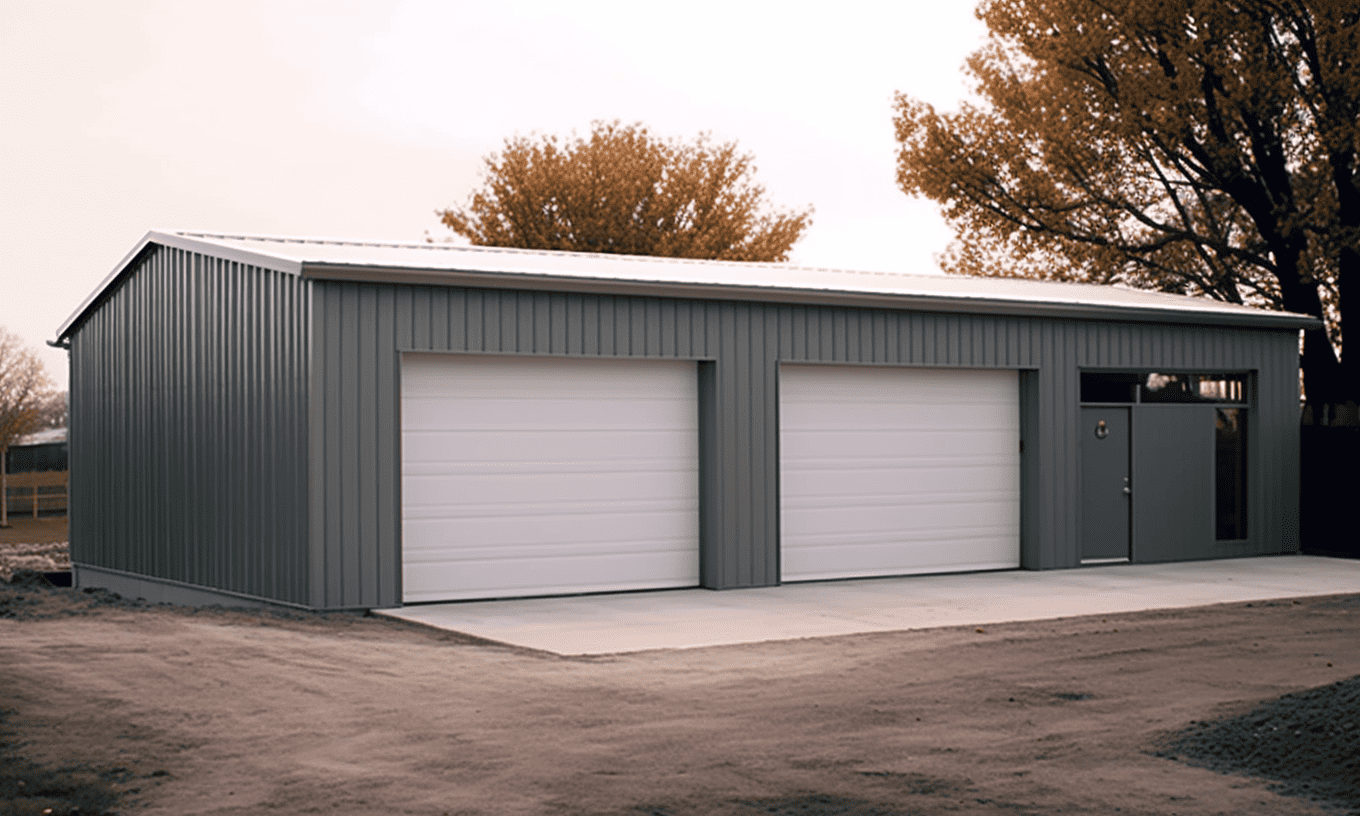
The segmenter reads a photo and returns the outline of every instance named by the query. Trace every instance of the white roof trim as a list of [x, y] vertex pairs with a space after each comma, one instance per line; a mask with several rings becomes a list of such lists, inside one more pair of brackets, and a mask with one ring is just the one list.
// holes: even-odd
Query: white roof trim
[[147, 232], [134, 248], [117, 263], [112, 270], [61, 325], [57, 332], [57, 338], [63, 338], [72, 326], [116, 281], [148, 246], [154, 244], [178, 248], [193, 252], [204, 252], [229, 260], [295, 274], [301, 274], [301, 264], [287, 261], [271, 255], [208, 244], [188, 237], [192, 234], [166, 230], [152, 230]]
[[461, 246], [444, 243], [390, 242], [151, 231], [59, 329], [62, 338], [151, 242], [308, 277], [511, 288], [752, 299], [768, 298], [788, 302], [817, 302], [924, 308], [935, 302], [953, 312], [974, 305], [978, 312], [1040, 313], [1054, 315], [1070, 310], [1074, 316], [1151, 320], [1163, 315], [1173, 321], [1303, 328], [1318, 323], [1314, 318], [1197, 298], [1120, 287], [1018, 279], [855, 271], [768, 263], [752, 263]]

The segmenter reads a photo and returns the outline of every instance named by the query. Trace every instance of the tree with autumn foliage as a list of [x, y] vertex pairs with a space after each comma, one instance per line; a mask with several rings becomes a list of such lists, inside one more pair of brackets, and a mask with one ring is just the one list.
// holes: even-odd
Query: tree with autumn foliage
[[1360, 354], [1342, 356], [1346, 295], [1360, 284], [1360, 11], [1355, 4], [1302, 0], [1165, 0], [1149, 3], [1084, 0], [984, 0], [977, 13], [990, 29], [986, 43], [966, 63], [982, 102], [946, 113], [899, 93], [896, 100], [899, 186], [907, 193], [939, 201], [958, 238], [942, 260], [948, 272], [1116, 284], [1213, 298], [1323, 317], [1327, 328], [1306, 332], [1302, 365], [1308, 402], [1316, 407], [1360, 400]]
[[517, 137], [506, 140], [503, 150], [484, 159], [483, 186], [472, 194], [466, 207], [436, 211], [443, 224], [475, 245], [742, 261], [784, 261], [810, 222], [811, 208], [804, 212], [764, 213], [764, 189], [753, 182], [754, 167], [751, 155], [738, 153], [736, 143], [711, 144], [705, 134], [690, 143], [659, 139], [639, 124], [624, 126], [617, 123], [595, 122], [589, 137]]
[[0, 325], [0, 526], [7, 526], [7, 507], [4, 465], [6, 452], [15, 439], [41, 427], [45, 405], [51, 395], [51, 384], [41, 361], [33, 351], [24, 347], [20, 338]]
[[19, 338], [0, 325], [0, 451], [6, 449], [18, 437], [42, 428], [45, 409], [52, 394], [50, 381], [43, 365], [35, 352], [25, 347]]

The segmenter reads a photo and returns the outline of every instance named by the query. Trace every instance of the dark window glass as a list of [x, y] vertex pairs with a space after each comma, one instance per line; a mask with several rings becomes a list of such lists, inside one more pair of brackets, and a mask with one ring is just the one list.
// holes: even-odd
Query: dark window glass
[[1246, 374], [1170, 374], [1148, 373], [1141, 383], [1140, 401], [1145, 403], [1224, 402], [1246, 402]]
[[1217, 408], [1216, 418], [1216, 538], [1220, 540], [1240, 540], [1247, 538], [1246, 445], [1246, 410], [1241, 408]]
[[1080, 379], [1080, 398], [1081, 402], [1102, 403], [1134, 403], [1137, 389], [1143, 378], [1142, 374], [1130, 372], [1082, 372]]

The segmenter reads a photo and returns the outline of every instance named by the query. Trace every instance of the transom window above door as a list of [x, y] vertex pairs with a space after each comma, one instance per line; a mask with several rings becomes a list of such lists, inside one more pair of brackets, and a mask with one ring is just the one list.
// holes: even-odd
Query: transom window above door
[[1087, 371], [1080, 374], [1080, 402], [1085, 403], [1190, 403], [1245, 404], [1249, 401], [1249, 372], [1217, 373], [1166, 373], [1151, 371]]

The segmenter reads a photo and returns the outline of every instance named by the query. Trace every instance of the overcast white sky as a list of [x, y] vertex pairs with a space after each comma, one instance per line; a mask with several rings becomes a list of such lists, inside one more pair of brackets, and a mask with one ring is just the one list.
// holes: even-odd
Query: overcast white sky
[[279, 235], [406, 240], [447, 236], [432, 211], [463, 202], [477, 182], [480, 160], [512, 134], [587, 132], [593, 119], [643, 121], [656, 135], [689, 139], [703, 130], [754, 155], [769, 202], [781, 209], [817, 208], [813, 225], [793, 251], [795, 264], [871, 270], [932, 272], [950, 237], [933, 204], [908, 199], [896, 188], [891, 96], [898, 90], [951, 109], [969, 92], [960, 67], [986, 33], [967, 2], [847, 2], [801, 6], [736, 0], [659, 5], [630, 2], [437, 2], [433, 0], [236, 0], [232, 2], [0, 0], [0, 323], [41, 349], [55, 381], [66, 387], [65, 355], [43, 344], [149, 228], [168, 228]]

